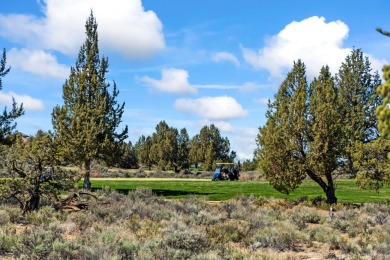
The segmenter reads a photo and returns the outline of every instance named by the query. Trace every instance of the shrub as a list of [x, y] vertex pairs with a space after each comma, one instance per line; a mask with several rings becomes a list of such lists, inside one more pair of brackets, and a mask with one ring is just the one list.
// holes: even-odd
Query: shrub
[[280, 224], [265, 228], [256, 234], [252, 240], [252, 246], [256, 243], [256, 247], [260, 247], [265, 248], [267, 247], [274, 248], [281, 251], [284, 250], [293, 250], [297, 249], [297, 246], [302, 243], [307, 242], [309, 238], [307, 234], [301, 232], [301, 231], [297, 230], [291, 225], [285, 222], [280, 222]]
[[296, 224], [299, 228], [299, 229], [303, 229], [305, 228], [307, 223], [311, 223], [315, 224], [319, 223], [322, 219], [316, 209], [305, 207], [295, 207], [292, 211], [292, 212], [289, 218], [290, 219], [292, 223]]
[[43, 225], [36, 227], [33, 226], [29, 229], [27, 229], [19, 236], [15, 245], [12, 250], [16, 257], [31, 259], [47, 259], [51, 252], [53, 248], [53, 244], [55, 241], [59, 242], [63, 241], [61, 234], [61, 229], [58, 228], [58, 223], [51, 223], [48, 225]]
[[207, 250], [209, 244], [206, 238], [205, 234], [193, 229], [188, 229], [186, 230], [179, 230], [169, 233], [165, 239], [166, 244], [170, 247], [175, 249], [184, 250], [194, 253], [198, 253]]
[[248, 235], [250, 230], [250, 226], [248, 222], [235, 220], [232, 219], [225, 222], [220, 223], [208, 229], [208, 237], [219, 243], [225, 244], [231, 241], [234, 242], [240, 242], [244, 240], [247, 236]]
[[4, 226], [0, 231], [0, 253], [9, 253], [13, 250], [12, 249], [16, 244], [16, 230], [7, 226]]
[[320, 226], [311, 230], [309, 232], [311, 239], [315, 239], [313, 240], [323, 243], [328, 243], [330, 247], [330, 249], [340, 249], [340, 244], [341, 246], [342, 240], [340, 234], [332, 228], [324, 226]]
[[78, 245], [76, 241], [67, 241], [55, 240], [53, 243], [52, 247], [52, 251], [50, 253], [48, 258], [51, 259], [77, 259], [79, 253], [80, 245]]
[[138, 252], [140, 248], [139, 244], [137, 241], [128, 239], [123, 239], [125, 240], [120, 241], [119, 246], [119, 255], [121, 259], [136, 259]]
[[10, 217], [7, 211], [5, 210], [0, 210], [0, 226], [8, 224], [10, 221]]

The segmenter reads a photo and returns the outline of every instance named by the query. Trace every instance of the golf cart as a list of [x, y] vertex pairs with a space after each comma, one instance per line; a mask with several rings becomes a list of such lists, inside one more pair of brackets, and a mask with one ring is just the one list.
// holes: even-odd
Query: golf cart
[[234, 167], [234, 163], [216, 163], [217, 166], [213, 175], [212, 176], [212, 181], [223, 180], [239, 180], [239, 171], [238, 169]]

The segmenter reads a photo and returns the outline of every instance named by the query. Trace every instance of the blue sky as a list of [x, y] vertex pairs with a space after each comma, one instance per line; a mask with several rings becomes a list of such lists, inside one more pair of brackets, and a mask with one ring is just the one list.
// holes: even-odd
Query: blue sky
[[285, 0], [278, 1], [234, 0], [199, 0], [195, 1], [167, 0], [0, 0], [0, 47], [6, 48], [8, 61], [12, 71], [3, 79], [3, 89], [0, 93], [0, 108], [10, 105], [11, 95], [19, 102], [23, 102], [26, 112], [18, 121], [18, 130], [27, 134], [34, 134], [38, 130], [52, 130], [51, 113], [54, 106], [62, 103], [62, 86], [77, 58], [77, 54], [85, 39], [84, 25], [91, 9], [97, 19], [101, 54], [109, 58], [108, 82], [115, 80], [120, 91], [119, 100], [126, 103], [123, 121], [129, 128], [129, 140], [135, 143], [141, 135], [150, 135], [159, 121], [165, 120], [169, 126], [187, 129], [191, 138], [205, 125], [213, 123], [220, 129], [222, 136], [227, 136], [240, 160], [252, 158], [258, 127], [265, 124], [266, 100], [272, 99], [278, 87], [294, 61], [300, 58], [306, 63], [309, 80], [316, 76], [322, 65], [328, 64], [332, 72], [336, 73], [340, 64], [353, 47], [361, 48], [370, 59], [373, 68], [380, 71], [382, 66], [390, 62], [390, 39], [379, 34], [374, 29], [379, 26], [390, 31], [390, 0], [354, 1]]

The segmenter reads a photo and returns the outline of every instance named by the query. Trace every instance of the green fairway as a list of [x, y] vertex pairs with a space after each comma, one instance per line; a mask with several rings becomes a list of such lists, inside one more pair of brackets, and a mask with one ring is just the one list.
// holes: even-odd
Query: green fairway
[[[129, 178], [127, 179], [92, 179], [92, 189], [99, 189], [103, 187], [108, 187], [123, 192], [135, 189], [138, 187], [147, 187], [153, 190], [156, 194], [164, 196], [167, 198], [182, 198], [189, 195], [193, 195], [206, 196], [208, 200], [217, 201], [230, 199], [239, 195], [250, 195], [271, 197], [280, 198], [295, 199], [304, 196], [311, 198], [321, 195], [325, 198], [325, 195], [317, 184], [312, 181], [304, 181], [298, 189], [289, 195], [282, 194], [273, 189], [267, 182], [251, 181], [221, 181], [213, 182], [208, 180], [166, 179], [135, 179]], [[380, 192], [362, 190], [356, 187], [354, 180], [339, 180], [335, 182], [337, 186], [336, 195], [340, 203], [341, 202], [361, 203], [366, 202], [385, 202], [390, 199], [390, 187], [386, 186], [380, 190]]]

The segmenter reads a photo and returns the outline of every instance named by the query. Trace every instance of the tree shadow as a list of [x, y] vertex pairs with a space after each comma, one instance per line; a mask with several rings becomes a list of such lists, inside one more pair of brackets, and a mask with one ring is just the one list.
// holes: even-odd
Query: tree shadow
[[[180, 197], [193, 195], [204, 196], [212, 195], [218, 193], [207, 193], [190, 191], [176, 190], [168, 190], [156, 189], [152, 189], [152, 192], [158, 196], [171, 197]], [[115, 189], [117, 192], [122, 194], [126, 195], [130, 194], [128, 193], [137, 189], [135, 188], [133, 189]], [[92, 188], [91, 191], [95, 191], [100, 190], [100, 188]]]

